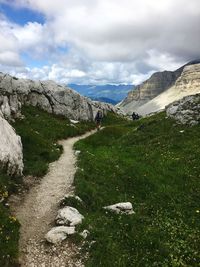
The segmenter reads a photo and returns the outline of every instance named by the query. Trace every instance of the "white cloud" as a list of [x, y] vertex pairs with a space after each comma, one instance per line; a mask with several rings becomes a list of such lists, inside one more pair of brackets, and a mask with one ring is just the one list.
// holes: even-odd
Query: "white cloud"
[[[33, 58], [49, 60], [49, 65], [42, 68], [30, 68], [25, 75], [35, 78], [50, 78], [61, 82], [98, 83], [118, 82], [131, 83], [140, 83], [155, 70], [175, 69], [189, 60], [199, 57], [200, 34], [199, 30], [200, 20], [200, 4], [199, 0], [155, 0], [78, 0], [15, 0], [11, 1], [5, 0], [0, 0], [0, 2], [10, 3], [18, 8], [27, 7], [36, 11], [43, 13], [46, 19], [45, 24], [34, 23], [30, 22], [23, 26], [16, 25], [0, 17], [1, 28], [0, 33], [0, 63], [12, 65], [9, 55], [13, 54], [13, 66], [20, 65], [20, 53], [25, 52]], [[66, 48], [66, 53], [60, 53], [58, 47]]]

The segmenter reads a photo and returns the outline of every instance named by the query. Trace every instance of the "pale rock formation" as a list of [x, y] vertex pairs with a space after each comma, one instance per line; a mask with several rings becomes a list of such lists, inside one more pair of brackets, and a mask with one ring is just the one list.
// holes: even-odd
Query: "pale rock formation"
[[87, 98], [82, 96], [76, 92], [71, 89], [61, 85], [57, 84], [52, 81], [34, 81], [26, 79], [19, 79], [11, 76], [7, 74], [0, 73], [0, 110], [4, 117], [8, 119], [19, 117], [21, 113], [21, 107], [24, 105], [28, 105], [37, 106], [42, 109], [50, 113], [61, 115], [65, 116], [71, 119], [76, 121], [81, 120], [93, 120], [99, 108], [104, 114], [108, 111], [116, 112], [116, 108], [109, 104], [93, 101]]
[[69, 235], [75, 234], [75, 227], [60, 226], [52, 228], [46, 235], [45, 238], [49, 243], [56, 244], [60, 243], [67, 238], [68, 234]]
[[17, 135], [12, 127], [5, 119], [0, 116], [0, 167], [5, 169], [9, 175], [22, 175], [23, 167], [23, 158], [22, 147], [21, 138]]
[[84, 218], [84, 216], [80, 214], [78, 210], [72, 207], [67, 206], [62, 209], [59, 210], [56, 219], [56, 223], [59, 225], [75, 226], [82, 223], [82, 221]]
[[[175, 119], [178, 123], [185, 124], [193, 126], [194, 125], [200, 124], [200, 94], [195, 94], [197, 95], [188, 96], [178, 101], [174, 102], [171, 104], [166, 108], [166, 112], [168, 116]], [[185, 131], [181, 131], [179, 132], [183, 132]]]
[[[170, 102], [168, 100], [167, 105], [172, 102], [176, 100], [176, 99], [173, 100], [175, 94], [179, 99], [183, 97], [183, 95], [179, 96], [178, 97], [179, 91], [172, 93], [169, 92], [165, 95], [164, 93], [171, 89], [180, 80], [182, 75], [185, 75], [185, 70], [190, 69], [193, 76], [194, 74], [193, 68], [199, 64], [200, 60], [194, 60], [183, 66], [177, 70], [173, 72], [174, 71], [167, 71], [154, 73], [148, 80], [137, 86], [131, 91], [129, 92], [127, 97], [119, 104], [116, 106], [121, 108], [125, 112], [130, 115], [133, 111], [143, 115], [150, 114], [148, 113], [159, 111], [157, 110], [165, 107], [164, 105], [160, 108], [159, 98], [160, 95], [167, 99], [171, 97]], [[190, 94], [188, 91], [186, 95]], [[182, 80], [183, 84], [184, 82], [183, 78]], [[156, 100], [158, 96], [158, 101]], [[163, 99], [160, 101], [164, 101]], [[152, 109], [152, 105], [154, 106]]]
[[136, 112], [141, 115], [145, 115], [162, 110], [164, 110], [166, 106], [173, 102], [181, 99], [186, 96], [195, 94], [200, 93], [200, 64], [196, 64], [194, 65], [190, 65], [185, 67], [181, 75], [176, 82], [175, 85], [170, 88], [146, 104], [136, 109]]
[[121, 202], [123, 203], [119, 203], [112, 205], [104, 207], [104, 209], [109, 210], [118, 214], [126, 214], [130, 215], [136, 213], [133, 210], [132, 204], [129, 202]]

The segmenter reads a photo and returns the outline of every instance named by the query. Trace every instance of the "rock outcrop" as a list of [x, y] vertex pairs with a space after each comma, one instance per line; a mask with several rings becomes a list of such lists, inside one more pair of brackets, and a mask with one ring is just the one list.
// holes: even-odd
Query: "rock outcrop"
[[178, 123], [185, 124], [192, 126], [195, 125], [200, 124], [200, 94], [195, 94], [197, 95], [188, 96], [178, 101], [176, 101], [171, 104], [166, 108], [166, 112], [168, 116], [174, 118]]
[[0, 168], [4, 169], [7, 171], [8, 175], [21, 175], [23, 170], [23, 157], [22, 148], [21, 137], [17, 136], [14, 130], [10, 124], [1, 116], [0, 117]]
[[147, 103], [161, 94], [166, 91], [173, 86], [174, 86], [177, 81], [181, 76], [183, 72], [187, 66], [194, 66], [199, 63], [200, 63], [200, 60], [195, 60], [197, 61], [192, 61], [175, 71], [167, 71], [154, 73], [148, 80], [137, 86], [134, 90], [130, 91], [128, 95], [119, 105], [120, 108], [127, 113], [130, 114], [134, 111], [136, 111], [136, 112]]
[[195, 94], [200, 93], [200, 64], [196, 64], [194, 65], [190, 65], [185, 67], [181, 75], [177, 80], [174, 86], [171, 87], [167, 90], [146, 104], [136, 109], [136, 112], [140, 114], [140, 115], [144, 115], [148, 114], [162, 110], [164, 110], [166, 106], [167, 106], [175, 101], [179, 100], [186, 96]]
[[93, 120], [96, 114], [99, 109], [106, 113], [107, 111], [111, 111], [115, 112], [116, 108], [109, 104], [98, 102], [92, 101], [87, 98], [82, 96], [71, 89], [64, 86], [59, 85], [52, 81], [47, 81], [43, 82], [24, 79], [19, 79], [11, 76], [7, 74], [0, 73], [0, 110], [6, 119], [10, 119], [18, 117], [21, 115], [21, 107], [24, 105], [28, 105], [37, 106], [42, 109], [48, 112], [53, 114], [62, 115], [74, 120]]

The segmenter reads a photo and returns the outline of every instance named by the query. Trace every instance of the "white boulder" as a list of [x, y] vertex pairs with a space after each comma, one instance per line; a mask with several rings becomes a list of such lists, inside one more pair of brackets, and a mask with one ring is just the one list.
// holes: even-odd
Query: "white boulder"
[[55, 244], [60, 243], [67, 238], [68, 235], [71, 235], [75, 233], [75, 227], [59, 226], [60, 227], [55, 227], [53, 228], [46, 234], [45, 239], [49, 242]]
[[23, 159], [22, 146], [21, 139], [15, 132], [11, 125], [4, 119], [0, 116], [0, 166], [1, 168], [5, 168], [8, 174], [11, 175], [22, 175], [23, 167], [24, 167], [23, 163]]
[[133, 210], [132, 204], [129, 202], [121, 202], [123, 203], [119, 203], [112, 205], [104, 207], [104, 209], [112, 211], [118, 214], [126, 214], [130, 215], [136, 213]]
[[59, 210], [56, 219], [56, 223], [60, 225], [75, 226], [82, 223], [82, 221], [84, 218], [84, 216], [80, 214], [78, 210], [72, 207], [67, 206], [62, 209]]

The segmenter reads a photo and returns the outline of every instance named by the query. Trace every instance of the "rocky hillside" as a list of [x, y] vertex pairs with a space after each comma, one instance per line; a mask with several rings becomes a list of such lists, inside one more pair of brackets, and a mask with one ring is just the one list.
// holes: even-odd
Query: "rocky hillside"
[[135, 110], [141, 115], [144, 115], [164, 109], [168, 105], [173, 102], [179, 100], [184, 97], [189, 95], [193, 95], [199, 93], [200, 93], [200, 64], [196, 64], [194, 65], [190, 65], [185, 67], [181, 75], [177, 80], [174, 86], [171, 87], [164, 92], [153, 99], [144, 105]]
[[91, 100], [78, 94], [69, 88], [59, 85], [52, 81], [47, 81], [45, 82], [20, 79], [13, 77], [7, 74], [0, 73], [0, 168], [4, 167], [8, 174], [13, 175], [18, 175], [22, 174], [23, 168], [23, 157], [21, 139], [15, 132], [8, 121], [22, 116], [21, 111], [22, 106], [36, 106], [49, 113], [51, 113], [64, 116], [70, 119], [89, 121], [93, 119], [99, 109], [104, 113], [108, 111], [113, 111], [117, 110], [111, 105]]
[[4, 117], [9, 119], [12, 118], [19, 117], [21, 113], [21, 107], [24, 105], [28, 105], [37, 106], [46, 111], [53, 114], [62, 115], [75, 120], [92, 120], [96, 114], [97, 110], [100, 109], [104, 112], [111, 111], [115, 111], [115, 108], [111, 105], [99, 102], [89, 100], [88, 98], [84, 97], [67, 87], [59, 85], [52, 81], [44, 81], [46, 82], [28, 80], [24, 79], [19, 79], [11, 76], [7, 74], [0, 73], [0, 111]]
[[167, 71], [154, 73], [148, 80], [139, 85], [133, 90], [128, 93], [128, 95], [119, 105], [121, 109], [128, 113], [131, 113], [136, 110], [141, 106], [142, 106], [162, 93], [174, 85], [177, 80], [181, 75], [183, 71], [186, 66], [195, 64], [200, 63], [200, 59], [195, 61], [191, 61], [191, 62], [175, 71]]

